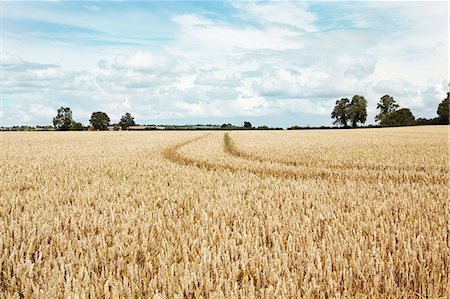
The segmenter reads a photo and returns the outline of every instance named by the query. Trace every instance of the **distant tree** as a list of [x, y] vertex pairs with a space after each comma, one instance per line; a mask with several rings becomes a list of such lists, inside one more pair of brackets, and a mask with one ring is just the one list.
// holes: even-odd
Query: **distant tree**
[[78, 122], [73, 122], [72, 125], [69, 130], [74, 131], [81, 131], [85, 129], [85, 128], [82, 123]]
[[399, 106], [391, 95], [384, 95], [384, 96], [380, 98], [380, 102], [377, 105], [377, 109], [380, 109], [380, 113], [374, 117], [377, 122], [381, 121], [384, 116], [392, 112], [396, 111]]
[[72, 112], [70, 108], [68, 107], [62, 107], [58, 109], [57, 110], [57, 114], [58, 115], [53, 118], [53, 126], [58, 130], [69, 130], [72, 126], [74, 122], [72, 116]]
[[252, 124], [250, 122], [246, 121], [244, 121], [244, 128], [252, 128]]
[[384, 116], [383, 117], [380, 122], [381, 127], [382, 126], [393, 126], [410, 125], [415, 124], [415, 118], [410, 109], [406, 108], [403, 108], [389, 113]]
[[357, 127], [358, 123], [362, 124], [366, 122], [367, 118], [367, 102], [364, 96], [356, 95], [354, 95], [351, 102], [350, 101], [349, 113], [350, 121], [352, 125], [352, 127]]
[[415, 120], [415, 124], [422, 125], [432, 125], [438, 123], [439, 123], [439, 117], [435, 117], [437, 118], [429, 118], [431, 119], [423, 118], [418, 118]]
[[136, 125], [134, 119], [134, 118], [130, 113], [126, 112], [121, 118], [119, 125], [122, 129], [122, 130], [126, 130], [128, 127]]
[[333, 124], [341, 126], [348, 127], [348, 122], [350, 117], [349, 114], [349, 108], [350, 102], [348, 98], [343, 98], [341, 99], [336, 101], [334, 109], [331, 114], [331, 117], [334, 119]]
[[92, 126], [95, 130], [106, 130], [109, 125], [110, 120], [109, 116], [105, 113], [103, 112], [93, 112], [89, 121]]
[[449, 122], [449, 106], [450, 92], [448, 93], [447, 94], [447, 98], [444, 99], [438, 106], [437, 113], [439, 117], [439, 122], [448, 124]]

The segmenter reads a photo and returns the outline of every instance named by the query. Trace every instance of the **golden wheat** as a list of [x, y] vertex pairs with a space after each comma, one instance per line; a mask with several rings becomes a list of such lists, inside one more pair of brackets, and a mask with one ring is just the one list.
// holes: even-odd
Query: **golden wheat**
[[6, 133], [1, 135], [0, 228], [0, 298], [108, 297], [161, 298], [194, 297], [232, 298], [245, 297], [283, 298], [302, 297], [378, 297], [448, 297], [450, 292], [448, 274], [450, 263], [448, 187], [448, 126], [351, 130], [260, 132], [88, 132]]

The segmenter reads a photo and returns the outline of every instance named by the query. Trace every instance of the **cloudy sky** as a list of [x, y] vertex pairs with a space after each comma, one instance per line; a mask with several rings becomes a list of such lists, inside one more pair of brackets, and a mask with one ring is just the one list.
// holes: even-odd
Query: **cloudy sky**
[[393, 95], [402, 107], [409, 107], [417, 117], [435, 117], [438, 103], [445, 97], [448, 86], [448, 1], [431, 2], [345, 1], [308, 2], [204, 1], [185, 2], [141, 1], [48, 1], [2, 2], [1, 93], [0, 126], [50, 124], [58, 106], [72, 107], [75, 120], [87, 123], [92, 111], [105, 111], [115, 123], [125, 111], [131, 112], [140, 124], [164, 123], [168, 124], [225, 123], [241, 124], [246, 119], [257, 125], [286, 126], [296, 125], [331, 125], [330, 114], [336, 99], [362, 93], [368, 101], [368, 123], [373, 123], [378, 99], [385, 94]]

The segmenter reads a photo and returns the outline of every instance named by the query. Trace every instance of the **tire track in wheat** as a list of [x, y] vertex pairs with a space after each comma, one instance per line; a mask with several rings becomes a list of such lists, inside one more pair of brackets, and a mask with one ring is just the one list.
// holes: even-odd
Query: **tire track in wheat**
[[[347, 174], [343, 172], [334, 172], [328, 168], [321, 169], [317, 167], [310, 167], [301, 172], [297, 169], [281, 168], [276, 169], [267, 165], [267, 161], [263, 161], [253, 160], [252, 157], [242, 152], [238, 153], [234, 151], [234, 154], [229, 152], [230, 148], [224, 150], [232, 156], [253, 162], [260, 162], [260, 165], [242, 166], [236, 160], [236, 164], [223, 164], [215, 163], [205, 160], [200, 160], [178, 153], [181, 148], [208, 136], [208, 134], [183, 142], [167, 148], [162, 152], [162, 156], [168, 160], [177, 164], [187, 166], [192, 166], [203, 169], [215, 171], [248, 172], [263, 177], [269, 176], [297, 180], [320, 179], [335, 182], [341, 182], [346, 180], [368, 182], [372, 183], [377, 182], [384, 182], [388, 179], [397, 183], [423, 183], [424, 181], [430, 183], [427, 179], [419, 176], [397, 175], [392, 177], [376, 175], [367, 172], [363, 175]], [[232, 141], [227, 132], [224, 136], [229, 136], [225, 142], [225, 149]], [[231, 152], [236, 149], [231, 147]]]
[[[347, 171], [349, 170], [364, 171], [361, 175], [366, 176], [369, 174], [380, 179], [397, 180], [401, 177], [404, 180], [408, 180], [412, 182], [422, 182], [440, 185], [447, 184], [448, 180], [447, 175], [439, 176], [434, 176], [411, 167], [405, 167], [405, 169], [400, 169], [399, 167], [391, 166], [367, 165], [368, 166], [347, 163], [343, 164], [322, 165], [318, 166], [301, 160], [296, 161], [290, 160], [289, 161], [277, 159], [268, 158], [248, 153], [238, 148], [233, 140], [228, 133], [225, 133], [223, 138], [224, 142], [224, 151], [228, 154], [235, 157], [263, 163], [273, 163], [297, 167], [307, 167], [310, 171], [314, 171], [318, 169], [323, 169]], [[398, 174], [389, 172], [394, 170], [399, 171], [405, 170], [399, 178]], [[417, 172], [411, 175], [410, 172]]]
[[[231, 155], [238, 157], [261, 162], [268, 162], [288, 165], [293, 166], [299, 166], [316, 167], [318, 166], [307, 162], [303, 160], [285, 160], [269, 158], [255, 155], [244, 151], [236, 146], [236, 144], [232, 138], [230, 137], [229, 133], [224, 133], [224, 144], [225, 152]], [[392, 165], [381, 165], [371, 164], [365, 165], [354, 163], [345, 162], [340, 164], [324, 165], [319, 167], [337, 168], [342, 169], [347, 169], [351, 168], [354, 169], [375, 170], [379, 171], [392, 170], [397, 170], [422, 171], [426, 170], [424, 166], [405, 166], [401, 167]]]

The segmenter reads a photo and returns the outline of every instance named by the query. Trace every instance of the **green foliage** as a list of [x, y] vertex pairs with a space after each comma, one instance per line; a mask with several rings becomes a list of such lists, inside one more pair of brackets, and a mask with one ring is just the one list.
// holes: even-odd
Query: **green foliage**
[[106, 113], [102, 112], [93, 112], [89, 121], [92, 126], [95, 130], [105, 130], [108, 128], [110, 120], [109, 116]]
[[78, 122], [73, 122], [72, 125], [69, 130], [72, 131], [81, 131], [85, 129], [85, 128], [82, 123]]
[[119, 126], [124, 130], [128, 129], [128, 127], [136, 125], [134, 119], [134, 118], [130, 113], [126, 112], [121, 118], [120, 123], [119, 121]]
[[343, 98], [336, 101], [334, 109], [331, 114], [331, 117], [334, 119], [333, 124], [345, 127], [349, 127], [349, 122], [351, 123], [352, 127], [356, 127], [358, 123], [365, 123], [367, 116], [367, 103], [366, 99], [362, 96], [358, 95], [354, 95], [351, 102], [350, 102], [348, 98]]
[[352, 125], [352, 127], [357, 127], [358, 123], [362, 124], [366, 122], [367, 118], [367, 102], [364, 96], [356, 95], [354, 95], [350, 104], [349, 109], [349, 113], [350, 121]]
[[336, 121], [333, 121], [333, 124], [341, 126], [348, 127], [350, 102], [348, 98], [343, 98], [341, 99], [336, 101], [334, 110], [332, 111], [331, 116]]
[[74, 122], [72, 116], [72, 112], [70, 108], [68, 107], [62, 107], [57, 110], [57, 114], [58, 115], [53, 118], [53, 126], [58, 130], [68, 130], [72, 127]]
[[435, 118], [430, 119], [424, 118], [419, 118], [415, 120], [415, 124], [420, 125], [432, 125], [439, 124], [439, 118], [437, 117]]
[[[379, 122], [381, 126], [392, 126], [411, 125], [416, 124], [415, 117], [408, 108], [404, 108], [397, 110], [399, 106], [395, 101], [393, 97], [388, 95], [386, 95], [381, 98], [376, 108], [380, 110], [380, 112], [374, 119]], [[425, 120], [421, 118], [421, 122], [425, 122]]]
[[444, 99], [438, 106], [437, 113], [439, 117], [439, 122], [448, 124], [449, 122], [449, 105], [450, 93], [447, 93], [447, 98]]
[[415, 118], [414, 116], [408, 108], [403, 108], [398, 110], [397, 110], [384, 115], [380, 122], [381, 127], [382, 126], [396, 126], [407, 125], [411, 125], [415, 124]]
[[384, 116], [392, 112], [396, 111], [399, 106], [391, 95], [384, 95], [384, 96], [380, 98], [380, 102], [376, 105], [378, 110], [379, 108], [380, 112], [377, 116], [376, 114], [375, 121], [380, 122]]
[[244, 128], [252, 128], [252, 124], [250, 122], [246, 121], [244, 121]]

